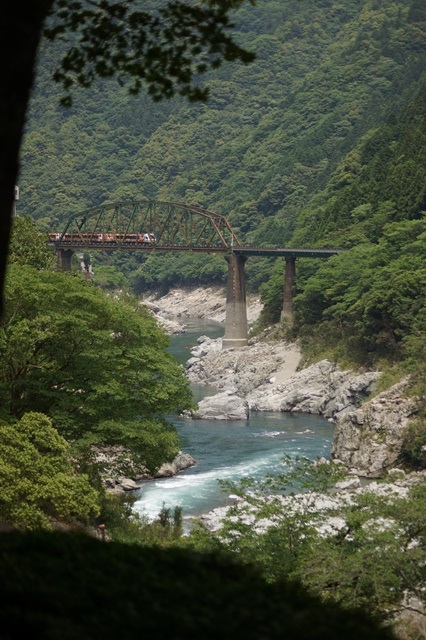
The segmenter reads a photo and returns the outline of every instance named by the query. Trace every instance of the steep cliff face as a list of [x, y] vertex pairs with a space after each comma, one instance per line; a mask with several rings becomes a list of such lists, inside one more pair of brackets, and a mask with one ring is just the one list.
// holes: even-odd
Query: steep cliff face
[[337, 418], [332, 449], [332, 458], [341, 460], [346, 466], [351, 468], [359, 475], [365, 477], [379, 477], [384, 471], [395, 464], [401, 451], [404, 431], [417, 412], [415, 399], [406, 397], [405, 392], [408, 385], [408, 378], [405, 378], [354, 411], [348, 412]]

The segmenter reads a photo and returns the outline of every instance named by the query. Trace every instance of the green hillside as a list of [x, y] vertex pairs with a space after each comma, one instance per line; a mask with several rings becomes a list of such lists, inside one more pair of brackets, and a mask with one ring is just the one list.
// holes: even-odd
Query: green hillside
[[[180, 99], [154, 105], [144, 94], [134, 99], [113, 83], [99, 83], [94, 90], [78, 93], [70, 111], [58, 106], [58, 91], [49, 79], [56, 53], [47, 47], [41, 52], [37, 86], [33, 97], [22, 154], [20, 215], [29, 214], [44, 229], [58, 229], [69, 215], [106, 201], [149, 197], [205, 206], [227, 216], [239, 235], [257, 244], [346, 247], [349, 252], [326, 263], [298, 261], [298, 311], [295, 328], [309, 351], [322, 352], [329, 341], [340, 346], [340, 356], [371, 364], [381, 358], [392, 361], [405, 357], [408, 337], [420, 328], [425, 260], [421, 258], [425, 177], [425, 64], [424, 41], [425, 9], [422, 0], [291, 0], [279, 2], [259, 0], [254, 8], [248, 5], [237, 11], [237, 41], [257, 54], [252, 65], [227, 65], [210, 75], [211, 98], [207, 104], [189, 104]], [[105, 263], [123, 272], [136, 292], [182, 284], [223, 282], [226, 270], [223, 258], [184, 255], [115, 257], [95, 256], [95, 267]], [[268, 259], [250, 258], [247, 264], [248, 287], [261, 288], [266, 304], [265, 321], [277, 321], [281, 304], [283, 263]]]

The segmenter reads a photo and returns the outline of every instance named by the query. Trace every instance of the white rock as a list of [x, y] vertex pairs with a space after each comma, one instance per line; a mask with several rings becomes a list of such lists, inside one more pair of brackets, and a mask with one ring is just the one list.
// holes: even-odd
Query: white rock
[[360, 479], [356, 476], [349, 479], [338, 482], [335, 485], [336, 489], [343, 490], [349, 490], [359, 488], [361, 485]]
[[192, 416], [196, 419], [233, 420], [246, 420], [249, 414], [249, 410], [247, 401], [233, 394], [229, 391], [225, 391], [214, 396], [207, 397], [200, 401], [197, 409]]

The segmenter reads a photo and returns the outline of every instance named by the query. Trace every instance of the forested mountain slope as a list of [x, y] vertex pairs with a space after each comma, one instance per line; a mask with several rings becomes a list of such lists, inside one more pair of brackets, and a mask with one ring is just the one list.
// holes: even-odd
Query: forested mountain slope
[[[229, 65], [210, 75], [211, 98], [207, 104], [187, 104], [181, 99], [155, 105], [146, 96], [130, 97], [113, 83], [99, 84], [95, 90], [79, 93], [71, 110], [65, 111], [57, 105], [58, 95], [48, 78], [55, 63], [53, 50], [42, 50], [37, 88], [34, 94], [22, 156], [20, 214], [30, 214], [45, 229], [59, 227], [69, 215], [102, 202], [147, 197], [202, 205], [227, 216], [241, 237], [258, 244], [344, 246], [350, 252], [325, 264], [298, 261], [298, 330], [302, 333], [347, 341], [370, 362], [381, 356], [400, 357], [401, 343], [419, 317], [424, 262], [420, 256], [421, 212], [424, 208], [425, 163], [424, 150], [425, 63], [424, 46], [425, 9], [422, 0], [291, 0], [278, 2], [258, 0], [256, 7], [247, 5], [238, 12], [238, 41], [258, 54], [250, 66]], [[183, 255], [122, 258], [118, 255], [108, 259], [127, 274], [136, 291], [185, 283], [223, 281], [226, 266], [222, 258]], [[268, 319], [277, 320], [282, 294], [282, 263], [251, 258], [246, 265], [250, 287], [262, 285]], [[395, 282], [383, 268], [398, 272], [388, 307], [401, 295], [401, 310], [392, 308], [390, 321], [380, 296], [369, 300], [368, 311], [357, 302], [377, 289], [376, 277]], [[412, 270], [412, 288], [403, 274]]]

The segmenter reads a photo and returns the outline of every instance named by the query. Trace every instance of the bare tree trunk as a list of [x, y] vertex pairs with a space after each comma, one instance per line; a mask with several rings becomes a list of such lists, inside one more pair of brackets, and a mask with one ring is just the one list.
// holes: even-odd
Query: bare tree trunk
[[5, 2], [1, 12], [0, 27], [0, 227], [0, 311], [3, 303], [3, 288], [9, 238], [14, 201], [14, 191], [19, 177], [19, 153], [25, 122], [25, 118], [34, 77], [35, 62], [43, 24], [54, 0], [10, 0]]

